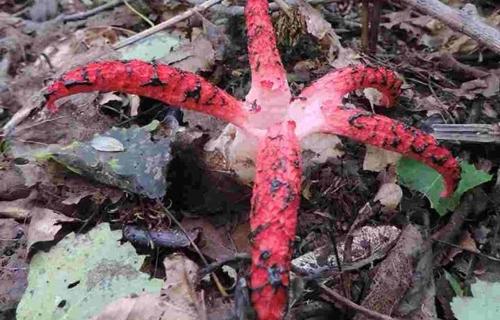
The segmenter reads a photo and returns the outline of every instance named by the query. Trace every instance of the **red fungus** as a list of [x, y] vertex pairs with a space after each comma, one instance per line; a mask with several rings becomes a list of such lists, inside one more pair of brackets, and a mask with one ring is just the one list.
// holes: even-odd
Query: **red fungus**
[[342, 97], [353, 90], [370, 87], [378, 89], [383, 95], [382, 102], [388, 107], [393, 105], [400, 92], [401, 82], [393, 72], [382, 68], [356, 66], [334, 71], [321, 78], [305, 89], [298, 97], [292, 98], [278, 51], [268, 9], [268, 0], [248, 0], [245, 11], [247, 23], [249, 60], [252, 73], [252, 87], [243, 103], [200, 77], [162, 64], [137, 61], [118, 61], [94, 62], [66, 73], [49, 87], [46, 96], [49, 109], [56, 111], [54, 103], [59, 98], [77, 93], [97, 90], [102, 91], [121, 91], [154, 98], [168, 104], [209, 114], [234, 124], [244, 131], [248, 137], [260, 141], [256, 162], [256, 173], [252, 201], [251, 227], [252, 253], [251, 283], [253, 303], [259, 319], [282, 319], [287, 305], [288, 275], [300, 196], [300, 182], [301, 176], [299, 140], [312, 133], [321, 132], [341, 135], [382, 148], [398, 152], [423, 162], [434, 168], [443, 175], [446, 187], [443, 196], [452, 195], [460, 175], [460, 168], [456, 159], [431, 136], [394, 120], [356, 108], [348, 108], [342, 105]]
[[250, 240], [252, 244], [252, 269], [251, 273], [252, 301], [260, 319], [281, 319], [287, 302], [289, 277], [288, 276], [292, 252], [292, 243], [295, 237], [295, 233], [300, 196], [301, 171], [300, 160], [300, 148], [298, 140], [294, 132], [295, 126], [294, 121], [285, 121], [270, 127], [260, 144], [256, 162], [256, 171], [252, 199], [252, 209], [250, 217], [251, 233]]

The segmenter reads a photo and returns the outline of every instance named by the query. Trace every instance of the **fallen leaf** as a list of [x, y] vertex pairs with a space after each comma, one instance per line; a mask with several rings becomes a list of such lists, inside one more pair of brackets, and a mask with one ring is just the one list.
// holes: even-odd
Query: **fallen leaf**
[[215, 62], [215, 57], [216, 53], [211, 42], [203, 34], [199, 34], [195, 39], [188, 43], [183, 44], [176, 50], [161, 59], [161, 61], [177, 68], [195, 73], [201, 71], [209, 71]]
[[309, 5], [304, 1], [298, 1], [299, 6], [299, 10], [305, 19], [306, 24], [308, 32], [315, 37], [320, 40], [324, 38], [328, 34], [334, 33], [331, 24], [326, 21], [321, 13], [316, 9], [310, 5]]
[[12, 201], [0, 201], [0, 215], [8, 217], [19, 220], [26, 220], [30, 218], [31, 210], [34, 205], [34, 201], [37, 196], [37, 191], [32, 191], [29, 196], [25, 198]]
[[456, 277], [451, 274], [445, 270], [444, 271], [445, 277], [449, 283], [454, 292], [455, 292], [456, 296], [461, 297], [465, 296], [464, 295], [464, 291], [461, 286], [459, 282], [456, 278]]
[[500, 300], [500, 282], [486, 282], [479, 279], [477, 282], [471, 285], [472, 297], [454, 297], [451, 303], [451, 307], [455, 316], [459, 320], [495, 320], [500, 319], [500, 304], [498, 303]]
[[190, 219], [184, 219], [182, 222], [183, 227], [189, 230], [196, 228], [201, 228], [201, 237], [198, 245], [203, 254], [216, 261], [223, 260], [234, 256], [237, 252], [233, 249], [233, 246], [224, 227], [215, 228], [208, 220], [203, 218], [197, 219], [194, 218]]
[[27, 272], [28, 266], [26, 262], [26, 239], [25, 226], [12, 219], [0, 219], [0, 264], [1, 268], [0, 273], [0, 315], [6, 315], [13, 314], [17, 305], [23, 294], [27, 285]]
[[[134, 126], [130, 128], [114, 128], [100, 135], [96, 135], [90, 143], [82, 142], [76, 142], [64, 147], [54, 146], [39, 155], [40, 159], [50, 158], [62, 164], [72, 171], [108, 185], [114, 186], [152, 198], [160, 198], [166, 194], [166, 169], [171, 159], [170, 148], [170, 139], [162, 138], [152, 141], [150, 132], [156, 129], [159, 124], [157, 120], [148, 125], [141, 127]], [[99, 141], [98, 149], [113, 150], [123, 149], [123, 151], [100, 151], [95, 149], [95, 141]]]
[[105, 92], [107, 93], [102, 93], [100, 99], [99, 98], [99, 103], [100, 105], [104, 105], [110, 102], [116, 101], [123, 102], [123, 98], [116, 94], [112, 92]]
[[[390, 315], [404, 297], [404, 295], [411, 286], [414, 275], [415, 265], [424, 242], [422, 235], [418, 229], [409, 223], [403, 230], [396, 244], [387, 256], [378, 266], [375, 273], [371, 278], [371, 283], [367, 294], [360, 305], [380, 313]], [[353, 318], [356, 320], [364, 320], [369, 318], [359, 313]]]
[[400, 230], [392, 226], [377, 226], [379, 227], [364, 226], [352, 232], [353, 241], [351, 247], [351, 262], [344, 264], [345, 241], [337, 242], [337, 254], [325, 246], [321, 247], [296, 258], [291, 261], [295, 271], [307, 274], [316, 274], [327, 271], [338, 270], [338, 265], [336, 256], [338, 255], [343, 270], [355, 270], [384, 257], [395, 243], [400, 234]]
[[342, 150], [343, 145], [340, 139], [335, 135], [319, 133], [315, 133], [307, 136], [300, 141], [301, 146], [302, 150], [303, 162], [303, 166], [306, 168], [312, 166], [316, 164], [321, 164], [326, 162], [330, 158], [337, 158], [341, 157], [344, 153]]
[[79, 203], [82, 199], [87, 197], [93, 195], [93, 193], [89, 191], [84, 191], [78, 194], [74, 194], [66, 198], [65, 200], [61, 201], [62, 204], [67, 205], [74, 205]]
[[476, 245], [475, 241], [472, 237], [471, 233], [469, 231], [465, 231], [462, 235], [461, 237], [458, 245], [462, 248], [468, 251], [473, 252], [479, 253], [479, 251]]
[[371, 88], [366, 88], [364, 89], [363, 90], [363, 95], [366, 97], [370, 104], [371, 108], [373, 108], [377, 105], [381, 105], [382, 97], [383, 99], [383, 94], [379, 91], [377, 89]]
[[31, 211], [31, 220], [29, 226], [28, 233], [27, 246], [29, 251], [35, 243], [54, 240], [56, 235], [62, 227], [61, 222], [72, 222], [76, 220], [74, 219], [57, 213], [52, 210], [44, 208], [34, 207]]
[[[479, 47], [478, 43], [470, 38], [470, 37], [458, 32], [455, 32], [453, 37], [450, 37], [449, 41], [446, 42], [443, 49], [450, 53], [455, 54], [460, 54], [467, 55], [477, 50]], [[500, 27], [500, 10], [494, 10], [492, 14], [484, 19], [486, 23], [493, 27]], [[477, 13], [477, 9], [474, 8], [473, 10], [471, 19], [477, 19], [484, 20]], [[469, 3], [468, 5], [473, 5]]]
[[418, 161], [407, 158], [403, 158], [398, 162], [397, 171], [399, 178], [401, 184], [413, 190], [416, 190], [424, 194], [429, 200], [432, 207], [442, 216], [446, 214], [449, 210], [454, 210], [460, 202], [461, 197], [464, 193], [473, 188], [492, 179], [492, 175], [477, 169], [471, 164], [465, 162], [461, 162], [461, 178], [454, 194], [448, 198], [441, 198], [440, 195], [444, 188], [443, 179], [435, 170]]
[[[30, 187], [25, 185], [25, 180], [21, 172], [18, 171], [13, 163], [9, 163], [4, 166], [2, 162], [0, 165], [1, 169], [0, 170], [0, 200], [5, 200], [9, 201], [14, 200], [28, 196], [30, 192]], [[0, 149], [0, 154], [2, 153]], [[0, 143], [1, 146], [1, 140]]]
[[138, 109], [140, 105], [140, 98], [138, 95], [128, 94], [127, 96], [129, 97], [130, 105], [130, 116], [133, 117], [137, 116], [138, 114]]
[[41, 320], [76, 319], [88, 319], [97, 314], [109, 303], [123, 297], [133, 294], [159, 292], [162, 285], [162, 281], [154, 279], [139, 271], [144, 261], [145, 256], [138, 256], [132, 245], [127, 243], [120, 246], [121, 230], [111, 231], [108, 224], [104, 223], [97, 226], [86, 234], [69, 234], [48, 252], [38, 251], [31, 260], [28, 278], [28, 287], [17, 309], [17, 320], [24, 320], [37, 319]]
[[402, 198], [403, 194], [401, 187], [397, 184], [393, 183], [384, 183], [379, 189], [373, 200], [374, 201], [379, 201], [380, 203], [386, 211], [391, 211], [396, 210], [400, 203]]
[[363, 170], [373, 171], [375, 172], [379, 172], [385, 169], [390, 165], [396, 164], [401, 157], [401, 154], [368, 145], [366, 147], [366, 152], [363, 164]]
[[194, 289], [198, 268], [196, 264], [182, 255], [178, 254], [173, 254], [166, 257], [163, 263], [167, 277], [160, 294], [142, 294], [117, 300], [106, 306], [100, 314], [90, 319], [93, 320], [106, 320], [110, 319], [119, 320], [137, 319], [178, 320], [196, 320], [205, 318], [201, 312], [201, 305], [200, 300]]
[[469, 81], [463, 83], [459, 89], [453, 89], [445, 88], [444, 90], [452, 93], [459, 97], [463, 97], [469, 100], [473, 100], [479, 95], [489, 98], [498, 95], [500, 88], [500, 79], [496, 74], [491, 74], [487, 77], [482, 79], [477, 79]]
[[157, 33], [136, 42], [117, 51], [121, 54], [121, 58], [126, 60], [137, 59], [146, 61], [161, 60], [166, 55], [177, 49], [183, 40], [183, 37], [165, 31], [161, 31]]
[[125, 151], [125, 149], [122, 143], [118, 140], [112, 137], [100, 136], [95, 136], [90, 142], [90, 144], [95, 150], [105, 152], [121, 152]]

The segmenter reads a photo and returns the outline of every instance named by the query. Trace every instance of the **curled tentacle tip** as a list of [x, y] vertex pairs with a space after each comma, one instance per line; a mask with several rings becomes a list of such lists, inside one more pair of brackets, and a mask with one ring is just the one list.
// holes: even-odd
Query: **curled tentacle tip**
[[461, 177], [461, 165], [457, 159], [453, 158], [449, 160], [452, 162], [449, 167], [450, 169], [449, 173], [444, 177], [444, 189], [441, 193], [440, 196], [444, 198], [448, 198], [454, 195], [456, 190], [458, 187]]
[[445, 188], [440, 194], [441, 197], [444, 198], [448, 198], [454, 195], [458, 185], [459, 177], [450, 181], [445, 181]]
[[452, 186], [446, 186], [444, 192], [443, 190], [440, 194], [441, 198], [447, 198], [451, 197], [454, 193], [454, 189], [456, 189]]

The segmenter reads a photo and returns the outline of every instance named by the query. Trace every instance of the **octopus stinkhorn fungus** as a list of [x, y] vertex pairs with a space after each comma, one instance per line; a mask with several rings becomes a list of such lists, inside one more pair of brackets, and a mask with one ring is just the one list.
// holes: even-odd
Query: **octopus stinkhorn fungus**
[[252, 74], [251, 89], [244, 101], [239, 101], [197, 75], [154, 62], [132, 61], [112, 61], [94, 62], [67, 72], [47, 89], [46, 98], [49, 110], [56, 111], [55, 101], [62, 97], [78, 93], [98, 90], [102, 92], [117, 91], [131, 93], [159, 100], [171, 106], [177, 106], [205, 113], [234, 124], [248, 136], [259, 142], [253, 191], [251, 221], [252, 261], [251, 276], [252, 301], [259, 319], [281, 319], [286, 309], [292, 243], [295, 233], [300, 195], [301, 166], [299, 140], [310, 134], [320, 132], [345, 136], [364, 143], [400, 153], [420, 161], [435, 169], [444, 177], [445, 187], [442, 196], [452, 195], [460, 176], [460, 168], [457, 161], [448, 150], [440, 146], [433, 137], [397, 121], [356, 108], [348, 108], [342, 105], [342, 97], [353, 90], [370, 87], [378, 89], [383, 95], [382, 102], [388, 107], [393, 105], [401, 90], [401, 82], [392, 71], [381, 68], [355, 66], [333, 71], [303, 90], [299, 96], [292, 97], [277, 47], [273, 28], [268, 11], [268, 0], [248, 0], [245, 9], [247, 27], [249, 60]]

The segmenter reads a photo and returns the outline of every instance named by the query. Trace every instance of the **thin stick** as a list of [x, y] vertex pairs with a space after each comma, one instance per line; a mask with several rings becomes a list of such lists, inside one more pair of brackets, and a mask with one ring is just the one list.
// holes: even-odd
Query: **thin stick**
[[376, 48], [378, 40], [380, 22], [382, 1], [380, 0], [373, 0], [373, 6], [369, 16], [370, 24], [370, 28], [368, 38], [368, 51], [372, 54], [376, 54]]
[[361, 15], [362, 30], [361, 37], [361, 46], [363, 51], [368, 52], [369, 44], [369, 1], [367, 0], [362, 0]]
[[63, 16], [62, 19], [64, 22], [82, 20], [94, 15], [103, 11], [109, 10], [117, 6], [119, 6], [123, 4], [122, 0], [115, 0], [87, 11]]
[[[164, 211], [167, 215], [179, 228], [185, 235], [193, 248], [198, 254], [207, 268], [210, 265], [199, 248], [196, 244], [191, 238], [185, 229], [179, 221], [175, 217], [163, 204], [163, 203], [158, 200], [156, 202]], [[227, 297], [228, 295], [215, 273], [211, 273], [212, 277], [218, 289], [223, 296]], [[161, 214], [163, 212], [158, 212], [157, 210], [151, 209], [153, 211]]]
[[473, 39], [484, 45], [494, 52], [500, 55], [500, 31], [494, 27], [483, 22], [477, 14], [466, 9], [472, 7], [466, 5], [461, 11], [450, 7], [437, 0], [401, 0], [401, 2], [420, 11], [425, 14], [429, 15], [443, 22], [451, 28], [457, 31], [467, 35]]
[[319, 287], [326, 293], [337, 301], [347, 306], [352, 309], [357, 311], [368, 317], [375, 319], [384, 320], [394, 320], [398, 319], [377, 312], [364, 307], [355, 303], [344, 297], [334, 290], [329, 288], [325, 284], [320, 284]]
[[119, 49], [129, 45], [154, 34], [176, 24], [177, 23], [190, 17], [196, 12], [203, 11], [216, 4], [223, 0], [208, 0], [197, 6], [192, 8], [157, 25], [128, 38], [113, 45], [114, 50]]
[[483, 253], [479, 251], [475, 251], [471, 249], [452, 243], [441, 240], [433, 239], [436, 243], [437, 242], [456, 248], [457, 248], [470, 253], [473, 254], [483, 257], [496, 262], [500, 262], [500, 259]]
[[123, 0], [124, 3], [129, 9], [130, 10], [137, 15], [143, 20], [151, 26], [149, 27], [154, 27], [154, 23], [145, 16], [131, 5], [127, 0]]

